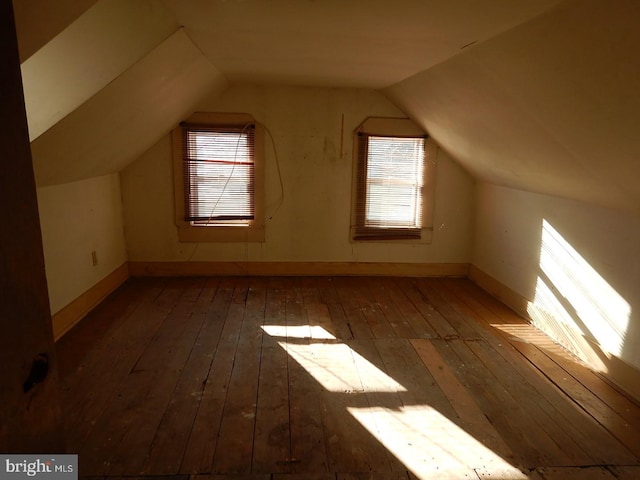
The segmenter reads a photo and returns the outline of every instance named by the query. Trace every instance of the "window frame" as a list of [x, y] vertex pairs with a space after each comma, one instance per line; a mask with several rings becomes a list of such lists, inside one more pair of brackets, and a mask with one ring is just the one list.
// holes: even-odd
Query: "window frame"
[[[433, 209], [435, 170], [435, 145], [424, 131], [408, 118], [367, 117], [354, 131], [353, 142], [353, 175], [352, 224], [350, 230], [350, 240], [354, 242], [431, 243], [433, 230]], [[368, 137], [424, 138], [424, 156], [421, 200], [421, 228], [416, 229], [412, 228], [378, 227], [365, 225], [366, 186], [366, 180]]]
[[185, 145], [185, 130], [182, 124], [172, 131], [175, 219], [180, 242], [264, 242], [265, 237], [264, 218], [264, 128], [251, 115], [242, 113], [219, 113], [197, 112], [184, 121], [184, 124], [202, 128], [221, 129], [228, 128], [241, 129], [248, 125], [255, 125], [253, 161], [254, 167], [253, 183], [254, 189], [253, 196], [254, 216], [253, 220], [235, 225], [231, 222], [225, 221], [218, 221], [203, 223], [187, 220], [186, 201], [186, 185], [184, 159]]

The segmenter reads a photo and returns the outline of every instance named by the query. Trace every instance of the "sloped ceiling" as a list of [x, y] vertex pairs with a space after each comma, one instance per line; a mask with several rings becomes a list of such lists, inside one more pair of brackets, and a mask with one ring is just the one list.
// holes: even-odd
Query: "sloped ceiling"
[[394, 102], [416, 119], [460, 162], [479, 179], [520, 189], [581, 200], [591, 203], [640, 213], [640, 136], [637, 131], [640, 117], [640, 28], [640, 2], [633, 0], [602, 1], [598, 0], [569, 1], [550, 12], [479, 45], [456, 57], [394, 85], [385, 92]]
[[266, 2], [262, 0], [227, 1], [223, 0], [165, 0], [179, 22], [212, 62], [221, 69], [230, 81], [273, 82], [301, 85], [382, 88], [428, 68], [457, 54], [468, 44], [483, 41], [527, 20], [557, 4], [559, 0], [493, 0], [487, 1], [467, 0], [359, 0], [355, 1], [333, 0], [283, 0]]
[[13, 0], [15, 22], [18, 28], [19, 46], [19, 53], [21, 62], [25, 61], [33, 54], [45, 45], [53, 38], [61, 32], [93, 5], [98, 0], [58, 0], [54, 1], [48, 0]]
[[34, 141], [31, 145], [36, 181], [38, 185], [52, 185], [117, 172], [139, 156], [180, 120], [192, 113], [199, 99], [215, 90], [221, 91], [227, 86], [223, 76], [201, 54], [182, 30], [178, 31], [111, 83]]
[[135, 2], [128, 0], [112, 0], [98, 3], [21, 64], [30, 137], [31, 142], [98, 92], [172, 34], [178, 27], [172, 15], [165, 8], [159, 8], [153, 3], [143, 1]]
[[27, 108], [36, 176], [39, 185], [61, 183], [120, 170], [191, 112], [200, 99], [235, 82], [242, 82], [379, 89], [420, 124], [476, 177], [494, 183], [637, 211], [640, 197], [635, 181], [640, 173], [640, 146], [634, 123], [640, 103], [638, 61], [640, 3], [635, 0], [493, 0], [485, 3], [474, 0], [364, 0], [349, 2], [337, 0], [64, 0], [14, 0]]

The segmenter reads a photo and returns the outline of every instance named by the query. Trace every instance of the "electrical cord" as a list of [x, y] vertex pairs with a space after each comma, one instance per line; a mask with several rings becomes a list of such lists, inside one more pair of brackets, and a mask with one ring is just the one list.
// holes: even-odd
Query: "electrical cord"
[[[274, 216], [283, 204], [285, 195], [284, 185], [275, 140], [269, 128], [265, 125], [260, 123], [267, 133], [270, 139], [274, 155], [274, 156], [280, 189], [280, 198], [275, 208], [268, 218], [272, 220]], [[251, 126], [255, 123], [249, 123], [244, 126], [237, 141], [234, 153], [234, 158], [233, 167], [230, 174], [226, 180], [220, 193], [215, 203], [210, 210], [209, 215], [206, 221], [202, 226], [205, 227], [212, 225], [213, 215], [224, 194], [234, 172], [236, 164], [235, 160], [236, 160], [242, 134]], [[186, 261], [191, 262], [199, 247], [202, 242], [197, 242]], [[245, 239], [245, 258], [247, 255], [248, 241]]]

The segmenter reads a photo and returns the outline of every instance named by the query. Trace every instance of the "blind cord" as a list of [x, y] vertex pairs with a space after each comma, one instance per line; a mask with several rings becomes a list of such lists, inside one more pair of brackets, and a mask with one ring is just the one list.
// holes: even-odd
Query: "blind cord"
[[[280, 198], [274, 210], [268, 218], [272, 220], [274, 215], [275, 215], [282, 205], [284, 201], [285, 193], [280, 164], [275, 141], [270, 129], [265, 124], [259, 124], [263, 127], [269, 136], [273, 151], [280, 189]], [[240, 142], [240, 136], [239, 136], [236, 144], [236, 148], [234, 154], [234, 164], [231, 172], [224, 185], [221, 193], [210, 211], [209, 217], [203, 227], [209, 226], [213, 217], [213, 213], [222, 197], [231, 178], [235, 169], [237, 154]], [[201, 242], [197, 242], [186, 261], [191, 262], [201, 243]], [[248, 242], [245, 238], [245, 261], [248, 269]], [[240, 135], [241, 135], [254, 123], [249, 123], [244, 126]]]
[[[211, 209], [205, 224], [202, 227], [206, 227], [210, 225], [213, 217], [214, 212], [223, 196], [235, 170], [237, 157], [238, 152], [240, 143], [242, 136], [245, 132], [253, 123], [248, 123], [243, 127], [237, 140], [233, 158], [233, 164], [231, 172], [226, 180], [221, 192], [215, 202]], [[191, 253], [186, 261], [189, 262], [192, 260], [201, 243], [202, 242], [197, 242], [194, 247]]]
[[230, 181], [234, 174], [237, 162], [236, 163], [240, 142], [247, 129], [253, 125], [253, 123], [247, 123], [242, 129], [237, 139], [233, 157], [233, 165], [231, 171], [224, 184], [222, 190], [219, 195], [211, 209], [205, 224], [203, 226], [209, 226], [212, 220], [214, 212], [216, 209], [225, 192]]

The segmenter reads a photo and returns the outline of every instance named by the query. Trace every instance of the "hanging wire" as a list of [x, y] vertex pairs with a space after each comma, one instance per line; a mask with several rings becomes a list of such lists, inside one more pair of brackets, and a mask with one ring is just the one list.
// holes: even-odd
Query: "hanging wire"
[[[256, 123], [248, 123], [243, 127], [237, 140], [233, 158], [234, 160], [231, 172], [226, 180], [221, 192], [212, 208], [206, 221], [202, 226], [206, 227], [211, 225], [213, 220], [213, 214], [222, 198], [235, 170], [237, 155], [239, 149], [241, 138], [245, 131]], [[271, 145], [273, 150], [280, 189], [280, 198], [274, 210], [268, 218], [272, 220], [274, 216], [280, 208], [284, 201], [285, 193], [278, 154], [274, 138], [269, 128], [265, 125], [260, 123], [267, 133], [270, 139]], [[197, 242], [186, 261], [191, 262], [199, 247], [202, 242]], [[245, 235], [245, 260], [248, 264], [248, 242]]]
[[269, 128], [265, 125], [261, 124], [270, 137], [272, 147], [274, 155], [280, 188], [280, 199], [277, 205], [274, 210], [269, 217], [269, 220], [272, 220], [274, 215], [275, 215], [283, 203], [284, 201], [285, 193], [281, 171], [280, 167], [279, 158], [277, 153], [276, 144], [273, 136]]

